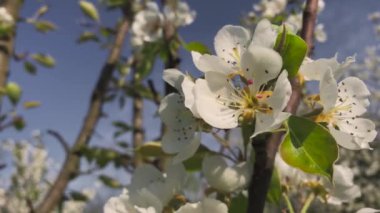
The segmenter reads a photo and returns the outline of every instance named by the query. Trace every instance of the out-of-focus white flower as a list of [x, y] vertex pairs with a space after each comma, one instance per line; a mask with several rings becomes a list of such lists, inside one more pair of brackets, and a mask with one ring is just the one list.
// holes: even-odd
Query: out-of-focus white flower
[[253, 7], [255, 11], [261, 13], [262, 16], [268, 18], [272, 18], [279, 14], [285, 10], [287, 4], [287, 0], [262, 0], [259, 4], [255, 4]]
[[323, 0], [319, 0], [318, 3], [318, 11], [317, 9], [318, 14], [322, 12], [324, 10], [325, 6], [325, 1]]
[[376, 213], [380, 212], [380, 209], [367, 208], [363, 208], [359, 210], [355, 213]]
[[327, 38], [327, 35], [324, 29], [324, 25], [322, 24], [317, 24], [315, 28], [314, 35], [315, 33], [315, 39], [319, 42], [321, 43], [326, 42]]
[[173, 1], [168, 1], [164, 8], [164, 13], [166, 20], [167, 21], [171, 22], [173, 25], [177, 27], [184, 26], [191, 24], [194, 20], [196, 15], [195, 11], [190, 9], [189, 5], [185, 2], [180, 0], [171, 0]]
[[[354, 200], [356, 198], [361, 196], [360, 187], [352, 182], [354, 177], [352, 169], [341, 165], [334, 165], [333, 184], [330, 182], [315, 175], [308, 174], [298, 169], [292, 167], [285, 163], [279, 154], [277, 154], [275, 162], [276, 168], [279, 172], [280, 180], [283, 184], [293, 187], [302, 186], [308, 185], [308, 183], [318, 183], [324, 188], [328, 195], [322, 194], [320, 195], [327, 198], [327, 202], [331, 204], [338, 205]], [[310, 184], [315, 186], [317, 184]]]
[[[84, 210], [87, 204], [87, 202], [85, 201], [72, 200], [68, 200], [63, 203], [63, 209], [62, 213], [73, 213], [84, 212]], [[90, 200], [94, 198], [96, 191], [93, 189], [87, 188], [89, 189], [85, 189], [81, 190], [81, 193], [87, 197], [89, 201]]]
[[374, 123], [370, 119], [358, 118], [368, 110], [365, 108], [369, 106], [369, 99], [370, 93], [363, 81], [355, 77], [350, 77], [346, 78], [337, 84], [334, 78], [331, 69], [324, 74], [324, 75], [320, 83], [320, 102], [323, 107], [323, 112], [316, 117], [316, 122], [320, 122], [327, 123], [327, 126], [338, 144], [348, 149], [370, 149], [369, 143], [373, 141], [377, 134]]
[[226, 205], [222, 202], [221, 201], [210, 198], [206, 198], [201, 201], [196, 203], [188, 203], [178, 209], [175, 213], [227, 213], [228, 209]]
[[173, 197], [177, 193], [181, 190], [186, 178], [186, 171], [182, 164], [177, 164], [169, 167], [166, 174], [163, 174], [157, 169], [151, 165], [144, 165], [136, 169], [134, 173], [130, 184], [127, 191], [126, 189], [121, 196], [110, 198], [104, 207], [105, 213], [119, 213], [129, 212], [133, 213], [136, 212], [157, 213], [162, 212], [163, 209]]
[[371, 13], [368, 15], [368, 19], [371, 21], [376, 22], [380, 21], [380, 12], [378, 11]]
[[137, 210], [131, 202], [130, 203], [128, 191], [127, 189], [124, 189], [122, 193], [118, 196], [112, 197], [108, 200], [104, 206], [103, 211], [104, 209], [104, 213], [135, 213], [138, 211]]
[[284, 23], [287, 28], [288, 29], [292, 32], [296, 33], [297, 32], [301, 29], [302, 25], [302, 13], [298, 13], [294, 14], [291, 14], [289, 15]]
[[352, 169], [349, 168], [341, 165], [334, 165], [334, 173], [333, 175], [334, 185], [327, 181], [325, 181], [325, 185], [330, 189], [327, 201], [328, 203], [336, 205], [341, 205], [342, 203], [346, 203], [351, 201], [361, 196], [361, 192], [359, 186], [354, 184], [353, 181], [354, 175]]
[[242, 162], [232, 166], [229, 166], [225, 160], [220, 156], [209, 156], [204, 159], [202, 165], [202, 170], [205, 177], [210, 186], [221, 192], [225, 192], [228, 193], [243, 189], [245, 187], [249, 184], [250, 179], [252, 170], [251, 171], [252, 166], [247, 162]]
[[165, 81], [177, 89], [180, 94], [174, 93], [168, 95], [162, 99], [159, 109], [159, 114], [162, 120], [168, 127], [162, 138], [162, 147], [165, 152], [171, 154], [177, 154], [173, 159], [173, 163], [179, 163], [193, 156], [200, 144], [201, 128], [201, 124], [199, 120], [199, 116], [195, 107], [193, 91], [194, 85], [195, 85], [192, 79], [188, 76], [176, 69], [166, 69], [163, 76]]
[[133, 44], [137, 45], [142, 43], [143, 41], [148, 42], [154, 42], [162, 37], [163, 16], [159, 10], [158, 5], [154, 2], [147, 2], [145, 8], [137, 13], [135, 17], [134, 21], [132, 25], [132, 35], [137, 38], [133, 38]]
[[[302, 24], [303, 14], [301, 13], [295, 13], [289, 15], [284, 23], [288, 30], [289, 30], [292, 32], [297, 33], [302, 28]], [[327, 34], [324, 29], [324, 25], [320, 23], [315, 26], [314, 35], [315, 39], [319, 42], [322, 43], [326, 41], [327, 39]], [[324, 1], [320, 1], [318, 2], [322, 2]]]
[[10, 26], [14, 24], [14, 20], [12, 16], [5, 7], [0, 7], [0, 25]]

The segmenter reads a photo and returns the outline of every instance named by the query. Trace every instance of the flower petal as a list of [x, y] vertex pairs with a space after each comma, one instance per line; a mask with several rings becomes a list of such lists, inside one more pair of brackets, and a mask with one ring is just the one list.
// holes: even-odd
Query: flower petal
[[221, 201], [210, 198], [204, 198], [201, 202], [193, 203], [187, 203], [179, 208], [175, 213], [206, 213], [210, 212], [221, 213], [227, 213], [228, 211], [227, 205], [222, 202]]
[[228, 129], [235, 128], [238, 124], [238, 118], [239, 112], [233, 109], [228, 106], [223, 104], [224, 102], [218, 99], [218, 97], [225, 97], [226, 100], [232, 100], [230, 96], [232, 93], [230, 88], [226, 87], [222, 89], [212, 91], [207, 82], [202, 79], [198, 79], [195, 84], [195, 90], [196, 106], [199, 114], [203, 120], [212, 126], [218, 128], [224, 129]]
[[247, 47], [250, 40], [251, 36], [250, 32], [246, 29], [240, 26], [227, 25], [218, 31], [215, 38], [214, 43], [215, 49], [217, 56], [221, 58], [225, 61], [232, 65], [237, 64], [240, 57]]
[[354, 137], [354, 140], [358, 146], [362, 149], [371, 149], [368, 143], [372, 142], [376, 137], [377, 136], [377, 132], [375, 128], [376, 127], [374, 123], [371, 120], [362, 118], [356, 118], [354, 119], [350, 119], [344, 120], [337, 122], [337, 126], [338, 126], [340, 131], [347, 133]]
[[195, 103], [194, 91], [195, 83], [187, 77], [183, 80], [183, 81], [181, 85], [182, 91], [185, 98], [184, 105], [192, 112], [194, 116], [198, 118], [200, 117], [198, 112], [197, 111]]
[[329, 127], [329, 130], [331, 134], [334, 138], [336, 140], [337, 144], [347, 149], [353, 150], [357, 150], [361, 149], [360, 145], [358, 145], [355, 141], [353, 136], [347, 133], [337, 130], [333, 127]]
[[282, 58], [277, 52], [272, 49], [267, 48], [258, 46], [251, 46], [248, 51], [243, 54], [241, 62], [243, 71], [247, 72], [247, 76], [253, 80], [254, 92], [258, 91], [261, 86], [271, 80], [277, 77], [282, 67]]
[[313, 61], [304, 63], [300, 68], [299, 72], [304, 76], [306, 80], [315, 80], [319, 81], [328, 70], [332, 70], [335, 79], [339, 79], [348, 66], [354, 62], [355, 62], [355, 56], [351, 56], [346, 58], [345, 61], [340, 64], [337, 60], [337, 55], [333, 56], [335, 57], [329, 58], [323, 58]]
[[320, 97], [321, 103], [323, 107], [323, 110], [325, 113], [330, 111], [333, 107], [334, 109], [338, 96], [338, 88], [337, 83], [333, 76], [333, 74], [331, 70], [327, 70], [329, 71], [326, 71], [322, 78], [320, 82], [319, 88], [320, 92]]
[[272, 24], [266, 19], [262, 19], [257, 25], [255, 29], [255, 31], [253, 35], [252, 41], [250, 45], [267, 47], [269, 48], [273, 48], [277, 35], [276, 31], [273, 29]]
[[164, 181], [164, 178], [160, 171], [151, 165], [150, 164], [146, 164], [142, 166], [137, 168], [134, 172], [131, 181], [129, 189], [131, 193], [131, 194], [135, 191], [142, 188], [147, 186], [152, 183], [156, 181], [160, 181], [160, 182]]
[[186, 75], [182, 73], [182, 72], [177, 69], [171, 68], [173, 69], [165, 69], [163, 73], [163, 78], [165, 82], [166, 82], [170, 85], [175, 88], [182, 94], [183, 94], [182, 90], [182, 86], [181, 85], [184, 80], [186, 77]]
[[173, 163], [175, 164], [180, 163], [190, 158], [195, 154], [198, 149], [200, 145], [201, 141], [200, 136], [201, 138], [201, 134], [200, 132], [196, 132], [193, 137], [191, 141], [189, 141], [189, 143], [184, 146], [182, 146], [178, 153], [173, 159]]
[[128, 191], [125, 189], [122, 194], [116, 197], [111, 197], [106, 203], [103, 209], [104, 213], [123, 213], [128, 212], [133, 213], [137, 213], [137, 212], [132, 203], [131, 204], [129, 199], [128, 192]]
[[370, 93], [367, 87], [363, 81], [356, 77], [350, 77], [346, 78], [340, 82], [339, 81], [338, 87], [339, 97], [343, 99], [343, 100], [350, 99], [357, 100], [356, 104], [360, 104], [366, 108], [369, 104], [368, 98], [370, 95]]
[[201, 55], [198, 53], [192, 53], [194, 63], [197, 68], [198, 69], [203, 72], [207, 72], [212, 71], [216, 72], [223, 73], [226, 75], [233, 72], [229, 64], [217, 56], [207, 54]]
[[356, 198], [361, 196], [361, 192], [359, 186], [354, 184], [353, 181], [354, 175], [352, 169], [349, 168], [341, 165], [334, 165], [334, 172], [333, 179], [334, 185], [327, 183], [327, 186], [330, 188], [328, 200], [328, 203], [333, 204], [339, 205], [344, 202], [349, 202], [355, 199]]
[[271, 114], [267, 114], [258, 112], [256, 115], [255, 130], [251, 138], [253, 138], [262, 133], [267, 132], [269, 132], [278, 129], [286, 119], [288, 119], [291, 114], [289, 113], [283, 112], [279, 112], [275, 114], [277, 115]]
[[191, 112], [184, 106], [184, 102], [183, 97], [178, 94], [174, 93], [168, 95], [161, 100], [161, 103], [158, 111], [161, 119], [168, 127], [175, 129], [182, 129], [182, 128], [190, 126], [196, 122], [195, 118], [193, 117]]
[[197, 123], [191, 112], [184, 106], [183, 99], [180, 95], [172, 93], [165, 97], [161, 102], [159, 109], [159, 114], [162, 120], [168, 127], [162, 139], [162, 147], [164, 152], [172, 154], [180, 152], [183, 148], [183, 146], [189, 144], [194, 138], [194, 133], [197, 127]]
[[291, 85], [288, 79], [288, 74], [286, 70], [284, 70], [280, 75], [277, 80], [276, 84], [271, 97], [269, 97], [267, 101], [270, 106], [272, 107], [274, 112], [282, 111], [286, 106], [289, 100], [292, 93], [292, 90]]
[[243, 188], [249, 183], [251, 171], [250, 168], [251, 168], [247, 162], [242, 162], [233, 166], [228, 166], [225, 160], [220, 156], [209, 156], [204, 159], [202, 165], [202, 171], [210, 186], [222, 192], [233, 192]]

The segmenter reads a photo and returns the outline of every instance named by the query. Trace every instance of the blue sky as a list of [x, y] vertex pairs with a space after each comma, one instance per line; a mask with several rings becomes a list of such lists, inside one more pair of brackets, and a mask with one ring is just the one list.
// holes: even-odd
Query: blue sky
[[[22, 64], [12, 62], [10, 80], [18, 82], [24, 90], [23, 100], [38, 100], [42, 102], [42, 107], [22, 113], [29, 124], [23, 132], [9, 130], [1, 133], [0, 140], [10, 138], [19, 139], [30, 138], [31, 131], [35, 129], [45, 130], [53, 129], [62, 133], [68, 142], [72, 143], [75, 139], [83, 120], [89, 101], [89, 96], [99, 74], [100, 69], [108, 53], [101, 49], [95, 44], [76, 45], [75, 41], [82, 31], [79, 22], [83, 17], [77, 5], [77, 1], [59, 1], [49, 0], [51, 8], [45, 18], [57, 24], [59, 30], [45, 35], [37, 33], [29, 24], [21, 24], [17, 35], [16, 50], [20, 52], [24, 51], [48, 53], [55, 57], [57, 61], [57, 66], [51, 70], [40, 68], [38, 74], [34, 77], [24, 73]], [[357, 53], [359, 59], [363, 57], [365, 47], [379, 43], [374, 36], [373, 29], [367, 18], [368, 13], [380, 8], [380, 0], [332, 0], [326, 2], [326, 7], [319, 17], [319, 22], [324, 23], [328, 36], [328, 42], [321, 44], [316, 44], [315, 58], [324, 57], [331, 57], [338, 51], [340, 59], [347, 56]], [[238, 24], [241, 16], [252, 8], [253, 1], [241, 0], [202, 0], [190, 0], [189, 5], [197, 11], [197, 18], [193, 24], [180, 30], [182, 37], [187, 41], [200, 41], [206, 44], [212, 49], [214, 35], [224, 24]], [[102, 119], [97, 129], [99, 135], [94, 137], [91, 144], [100, 144], [104, 146], [112, 146], [112, 136], [113, 131], [110, 124], [113, 119]], [[153, 104], [147, 102], [146, 120], [152, 124], [147, 126], [149, 140], [158, 135], [158, 119], [150, 120], [155, 113]], [[130, 107], [120, 111], [116, 104], [106, 106], [105, 111], [111, 118], [129, 121], [131, 112]], [[45, 141], [52, 157], [58, 161], [62, 161], [63, 155], [61, 147], [50, 137], [46, 137]], [[120, 13], [116, 11], [110, 13], [102, 9], [101, 14], [102, 22], [111, 27]], [[23, 17], [31, 16], [39, 7], [38, 1], [26, 1], [25, 6], [22, 12]], [[182, 62], [181, 69], [189, 71], [195, 70], [188, 52], [181, 51]], [[153, 78], [157, 83], [158, 88], [162, 88], [161, 78], [162, 68], [162, 63], [158, 62], [155, 67]], [[124, 56], [130, 52], [129, 45], [125, 45]]]

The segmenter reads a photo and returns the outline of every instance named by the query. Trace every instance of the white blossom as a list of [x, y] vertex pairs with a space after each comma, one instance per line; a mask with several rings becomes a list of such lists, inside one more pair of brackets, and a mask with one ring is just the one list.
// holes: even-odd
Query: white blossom
[[[309, 183], [319, 183], [326, 190], [327, 194], [327, 203], [335, 205], [340, 205], [344, 203], [350, 202], [357, 198], [361, 196], [360, 186], [354, 184], [353, 181], [354, 175], [352, 169], [341, 165], [334, 165], [334, 170], [333, 179], [332, 183], [315, 175], [307, 174], [300, 170], [290, 166], [283, 160], [278, 153], [275, 160], [276, 169], [278, 170], [281, 182], [289, 186], [298, 187], [306, 186], [308, 182]], [[323, 197], [326, 196], [323, 194], [319, 194]]]
[[162, 120], [167, 127], [167, 131], [165, 132], [161, 141], [164, 152], [171, 154], [177, 154], [173, 159], [173, 163], [179, 163], [189, 158], [194, 155], [198, 148], [201, 140], [200, 137], [201, 124], [198, 118], [199, 116], [195, 107], [193, 92], [194, 83], [190, 77], [185, 75], [177, 69], [168, 69], [164, 71], [164, 80], [177, 89], [180, 94], [174, 93], [168, 95], [162, 99], [159, 109], [159, 114]]
[[175, 194], [180, 192], [186, 180], [186, 171], [182, 164], [178, 164], [176, 165], [171, 165], [165, 174], [163, 174], [157, 169], [151, 165], [144, 165], [136, 169], [134, 173], [130, 184], [127, 190], [126, 190], [119, 196], [110, 198], [104, 206], [104, 213], [127, 213], [132, 212], [143, 213], [157, 213], [162, 212], [163, 209], [173, 197]]
[[334, 78], [331, 70], [326, 72], [320, 82], [320, 102], [323, 107], [323, 112], [315, 118], [317, 122], [327, 123], [327, 126], [339, 145], [340, 145], [348, 149], [370, 149], [369, 142], [372, 142], [375, 138], [377, 134], [374, 123], [368, 119], [360, 118], [361, 115], [366, 112], [366, 108], [370, 104], [368, 99], [370, 93], [363, 81], [355, 77], [350, 77], [346, 78], [337, 84]]
[[255, 11], [260, 13], [263, 17], [270, 18], [272, 18], [279, 14], [285, 10], [287, 4], [287, 0], [262, 0], [259, 4], [255, 4], [253, 7]]
[[291, 87], [287, 77], [287, 72], [283, 70], [277, 81], [274, 89], [267, 90], [263, 89], [266, 83], [274, 78], [279, 74], [282, 64], [281, 57], [274, 51], [268, 48], [256, 47], [251, 51], [245, 52], [242, 59], [242, 63], [247, 76], [240, 84], [232, 81], [235, 79], [226, 78], [226, 76], [217, 72], [206, 72], [206, 80], [198, 79], [195, 85], [195, 94], [197, 109], [202, 119], [212, 126], [223, 129], [236, 128], [240, 118], [248, 120], [256, 119], [255, 135], [267, 131], [277, 128], [289, 116], [282, 112], [288, 101], [291, 93]]
[[[242, 27], [229, 25], [223, 27], [217, 34], [215, 38], [215, 46], [216, 56], [210, 55], [201, 55], [197, 53], [193, 53], [193, 60], [197, 68], [205, 73], [205, 80], [199, 79], [196, 81], [194, 90], [196, 109], [202, 119], [213, 127], [224, 129], [228, 129], [237, 127], [239, 119], [244, 119], [251, 122], [256, 117], [256, 128], [254, 136], [262, 132], [269, 131], [279, 127], [284, 120], [288, 117], [288, 113], [281, 113], [290, 97], [291, 89], [290, 83], [287, 79], [287, 72], [283, 71], [279, 76], [282, 65], [282, 59], [280, 55], [272, 49], [277, 34], [268, 20], [262, 20], [257, 26], [251, 40], [249, 31]], [[268, 89], [264, 87], [269, 81], [278, 77], [276, 86]]]
[[140, 45], [144, 42], [154, 42], [162, 37], [162, 29], [164, 18], [159, 9], [157, 4], [154, 2], [147, 2], [144, 9], [138, 12], [135, 16], [134, 21], [132, 25], [132, 44], [136, 45]]
[[363, 208], [359, 210], [355, 213], [376, 213], [380, 212], [380, 209], [367, 208]]
[[211, 212], [218, 213], [227, 213], [228, 211], [227, 205], [222, 202], [221, 201], [210, 198], [206, 198], [201, 201], [196, 203], [188, 203], [178, 209], [175, 213], [213, 213]]
[[5, 7], [0, 7], [0, 25], [9, 26], [10, 26], [14, 24], [14, 20], [12, 16]]
[[184, 26], [191, 24], [194, 20], [196, 15], [195, 11], [190, 9], [189, 5], [185, 2], [180, 0], [171, 0], [166, 3], [164, 9], [163, 9], [166, 20], [167, 21], [171, 22], [173, 25], [177, 27]]
[[227, 163], [223, 158], [223, 157], [215, 155], [216, 156], [209, 156], [204, 159], [202, 165], [202, 171], [206, 179], [210, 186], [216, 189], [221, 192], [229, 193], [237, 191], [242, 189], [248, 185], [250, 180], [252, 169], [251, 171], [252, 165], [248, 162], [242, 162], [235, 164], [237, 165], [229, 166]]

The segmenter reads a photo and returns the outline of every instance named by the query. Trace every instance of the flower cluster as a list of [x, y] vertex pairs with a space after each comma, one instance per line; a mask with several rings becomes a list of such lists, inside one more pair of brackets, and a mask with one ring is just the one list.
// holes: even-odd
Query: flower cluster
[[[254, 24], [258, 18], [262, 17], [277, 21], [280, 20], [291, 30], [294, 32], [297, 32], [301, 29], [302, 25], [303, 7], [304, 9], [305, 4], [295, 3], [300, 5], [287, 8], [288, 2], [287, 0], [261, 0], [260, 2], [253, 5], [253, 10], [248, 13], [244, 20], [247, 25], [251, 25], [252, 21]], [[318, 23], [315, 27], [314, 32], [314, 36], [317, 41], [322, 43], [327, 40], [327, 35], [324, 29], [324, 24]], [[322, 12], [325, 8], [325, 4], [324, 0], [318, 0], [318, 14]]]
[[194, 20], [196, 15], [195, 11], [191, 10], [186, 2], [179, 0], [170, 0], [165, 5], [163, 9], [163, 14], [160, 10], [156, 2], [152, 1], [144, 1], [143, 9], [138, 12], [135, 16], [134, 21], [132, 25], [132, 45], [136, 46], [140, 46], [145, 42], [154, 42], [163, 37], [163, 29], [166, 23], [172, 25], [176, 28], [187, 25], [191, 24]]
[[[336, 55], [332, 58], [315, 60], [302, 56], [293, 60], [299, 64], [295, 71], [291, 69], [285, 48], [293, 45], [301, 50], [303, 40], [291, 32], [271, 24], [267, 19], [259, 21], [253, 33], [242, 26], [227, 25], [218, 31], [214, 40], [215, 54], [207, 53], [191, 52], [193, 63], [200, 72], [201, 78], [196, 78], [177, 69], [166, 69], [162, 78], [179, 92], [169, 94], [162, 99], [158, 112], [166, 128], [161, 141], [162, 149], [168, 156], [168, 167], [163, 174], [154, 167], [146, 165], [136, 169], [131, 184], [120, 196], [111, 198], [105, 206], [105, 212], [159, 212], [167, 210], [174, 212], [227, 212], [226, 204], [214, 199], [213, 194], [229, 196], [244, 195], [252, 174], [253, 160], [251, 142], [261, 137], [263, 133], [285, 131], [295, 147], [293, 152], [311, 152], [304, 156], [306, 160], [316, 160], [314, 167], [322, 167], [315, 170], [290, 162], [281, 156], [277, 157], [276, 164], [281, 175], [283, 187], [290, 184], [285, 181], [292, 180], [297, 185], [306, 186], [313, 190], [321, 190], [319, 195], [326, 203], [339, 204], [353, 200], [361, 195], [359, 187], [352, 182], [353, 174], [349, 168], [334, 164], [338, 157], [336, 144], [351, 150], [370, 149], [369, 143], [373, 141], [377, 134], [374, 123], [368, 119], [362, 117], [369, 104], [368, 98], [370, 94], [365, 84], [357, 77], [348, 77], [337, 83], [349, 65], [355, 61], [355, 57], [348, 57], [344, 62], [339, 63]], [[202, 160], [200, 172], [209, 185], [207, 192], [198, 203], [186, 204], [185, 192], [186, 172], [186, 164], [193, 163], [194, 159]], [[302, 84], [308, 81], [319, 81], [319, 94], [307, 95], [306, 115], [301, 118], [300, 113], [292, 114], [286, 111], [293, 89], [289, 78], [298, 77]], [[236, 151], [230, 141], [221, 137], [220, 132], [226, 132], [234, 129], [242, 130], [240, 151]], [[327, 138], [336, 152], [329, 150], [328, 160], [323, 159], [318, 152], [324, 152], [323, 147], [317, 147], [318, 151], [310, 150], [314, 143], [319, 144], [321, 139], [312, 134], [323, 134], [321, 138]], [[210, 133], [221, 145], [221, 152], [212, 151], [200, 140], [203, 133]], [[302, 133], [303, 126], [296, 126], [302, 131], [294, 131], [290, 120], [306, 127]], [[314, 174], [323, 175], [331, 179], [335, 184], [319, 177]], [[283, 41], [290, 38], [297, 43], [288, 43], [284, 46]]]

